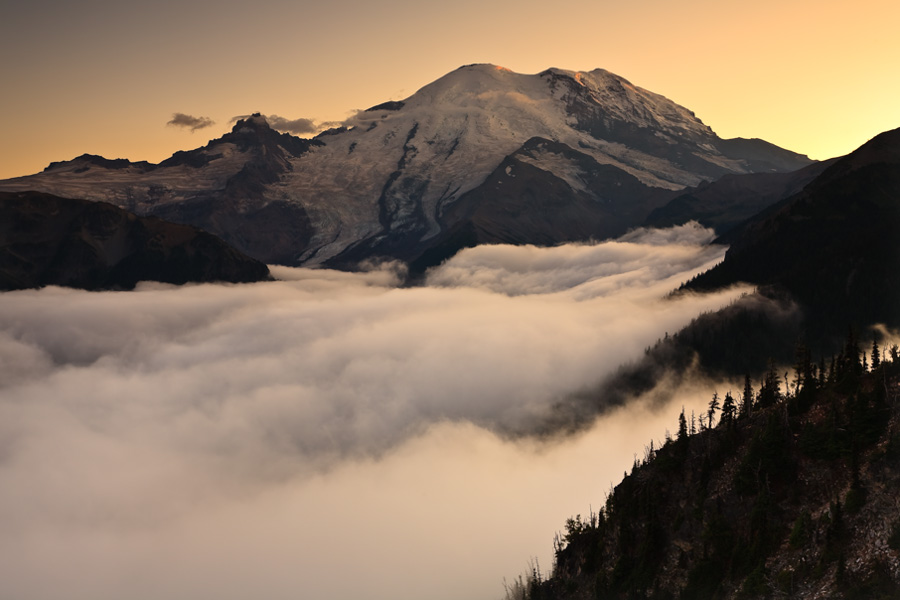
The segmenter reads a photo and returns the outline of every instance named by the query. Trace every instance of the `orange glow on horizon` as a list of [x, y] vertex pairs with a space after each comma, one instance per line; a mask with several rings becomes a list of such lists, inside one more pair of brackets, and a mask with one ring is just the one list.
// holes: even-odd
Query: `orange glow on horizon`
[[[0, 18], [0, 52], [15, 59], [0, 62], [0, 78], [4, 83], [0, 178], [33, 174], [54, 162], [86, 153], [158, 163], [178, 150], [194, 149], [227, 132], [230, 118], [255, 111], [323, 122], [341, 122], [362, 108], [405, 97], [463, 64], [494, 63], [499, 71], [533, 74], [552, 66], [575, 71], [602, 68], [687, 107], [722, 137], [756, 137], [820, 160], [847, 153], [879, 133], [900, 126], [895, 104], [900, 91], [894, 24], [900, 19], [900, 4], [886, 0], [861, 0], [850, 6], [839, 0], [761, 0], [751, 5], [692, 0], [676, 3], [648, 0], [627, 5], [565, 0], [550, 9], [538, 0], [520, 0], [514, 7], [461, 0], [438, 4], [376, 6], [359, 4], [367, 19], [343, 21], [340, 44], [329, 27], [309, 27], [298, 38], [295, 24], [341, 21], [337, 8], [261, 0], [253, 6], [187, 0], [181, 5], [112, 5], [111, 0], [100, 0], [96, 11], [80, 10], [60, 0], [48, 0], [55, 10], [23, 3]], [[212, 119], [217, 124], [196, 132], [165, 125], [176, 112]], [[595, 26], [603, 35], [572, 35], [572, 14], [586, 27]], [[465, 44], [443, 42], [465, 30]], [[403, 36], [383, 36], [387, 29], [405, 31]]]

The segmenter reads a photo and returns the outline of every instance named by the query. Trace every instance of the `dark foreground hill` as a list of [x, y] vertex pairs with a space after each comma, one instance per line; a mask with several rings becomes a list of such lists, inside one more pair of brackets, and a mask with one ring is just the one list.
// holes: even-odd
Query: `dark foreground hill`
[[797, 194], [765, 210], [722, 241], [731, 244], [724, 262], [687, 284], [687, 290], [709, 290], [742, 281], [764, 286], [786, 294], [800, 305], [805, 323], [801, 328], [814, 351], [827, 351], [850, 325], [859, 330], [879, 322], [891, 328], [900, 327], [900, 133], [899, 129], [880, 134], [852, 153], [835, 162]]
[[757, 391], [747, 383], [744, 393], [735, 398], [714, 396], [707, 415], [680, 415], [677, 436], [654, 448], [652, 443], [609, 497], [600, 513], [568, 519], [565, 532], [557, 542], [553, 575], [544, 580], [539, 573], [510, 587], [507, 596], [518, 599], [621, 599], [854, 598], [878, 600], [900, 598], [900, 358], [895, 345], [886, 356], [876, 347], [864, 353], [851, 337], [839, 357], [829, 367], [819, 368], [801, 357], [788, 386], [782, 387], [780, 374], [771, 371]]
[[269, 275], [266, 265], [242, 254], [214, 236], [194, 227], [170, 223], [153, 217], [139, 217], [107, 203], [65, 199], [37, 192], [0, 193], [0, 291], [55, 285], [92, 289], [132, 289], [138, 281], [151, 280], [176, 284], [217, 281], [248, 282], [265, 280]]

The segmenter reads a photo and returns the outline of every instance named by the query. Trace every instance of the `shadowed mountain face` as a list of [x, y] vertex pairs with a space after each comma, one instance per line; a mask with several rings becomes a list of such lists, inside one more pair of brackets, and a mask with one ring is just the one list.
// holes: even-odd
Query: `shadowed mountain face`
[[[492, 243], [550, 245], [566, 242], [606, 239], [624, 234], [638, 223], [651, 210], [672, 197], [676, 192], [644, 185], [635, 177], [613, 166], [598, 163], [592, 158], [557, 142], [534, 137], [502, 162], [482, 185], [465, 194], [445, 213], [446, 230], [411, 262], [411, 270], [414, 274], [436, 265], [463, 248]], [[563, 167], [555, 175], [535, 165], [539, 160], [552, 161]], [[578, 173], [578, 180], [565, 180], [574, 172]]]
[[643, 224], [649, 227], [668, 227], [694, 220], [722, 235], [766, 208], [799, 192], [837, 159], [832, 159], [810, 165], [796, 171], [781, 173], [766, 172], [741, 175], [726, 175], [713, 182], [705, 182], [680, 194], [664, 205], [653, 210]]
[[195, 226], [214, 234], [240, 250], [264, 262], [290, 262], [312, 233], [309, 218], [302, 205], [287, 200], [273, 188], [284, 173], [292, 168], [291, 160], [318, 143], [273, 131], [262, 116], [253, 116], [237, 122], [231, 132], [201, 148], [187, 152], [179, 152], [158, 165], [84, 155], [70, 161], [53, 163], [40, 174], [0, 182], [0, 190], [19, 191], [39, 191], [62, 197], [107, 202], [139, 215], [159, 217], [166, 220]]
[[678, 190], [729, 174], [791, 171], [811, 163], [807, 158], [757, 140], [722, 140], [685, 108], [601, 69], [581, 73], [553, 68], [535, 75], [522, 75], [491, 65], [470, 65], [451, 72], [402, 101], [386, 102], [357, 114], [340, 127], [308, 140], [274, 132], [259, 114], [237, 122], [233, 131], [197, 150], [179, 153], [157, 165], [86, 156], [49, 166], [43, 173], [0, 182], [0, 189], [11, 191], [37, 190], [61, 196], [107, 201], [130, 211], [203, 227], [250, 255], [267, 262], [353, 267], [361, 260], [385, 257], [414, 262], [428, 252], [433, 258], [461, 245], [460, 239], [546, 244], [607, 237], [641, 224], [648, 214], [671, 198]]
[[193, 227], [169, 223], [153, 217], [139, 217], [106, 203], [67, 199], [34, 192], [0, 194], [0, 291], [55, 285], [92, 289], [132, 289], [138, 281], [151, 280], [177, 284], [214, 281], [239, 282], [261, 281], [268, 278], [268, 269], [265, 265], [238, 252], [211, 234]]
[[805, 310], [809, 335], [819, 338], [841, 336], [850, 325], [859, 328], [879, 323], [895, 328], [900, 326], [900, 181], [900, 129], [879, 135], [853, 153], [836, 161], [799, 193], [770, 208], [745, 224], [730, 237], [731, 246], [723, 262], [688, 285], [689, 289], [709, 289], [741, 281], [776, 287], [787, 291]]

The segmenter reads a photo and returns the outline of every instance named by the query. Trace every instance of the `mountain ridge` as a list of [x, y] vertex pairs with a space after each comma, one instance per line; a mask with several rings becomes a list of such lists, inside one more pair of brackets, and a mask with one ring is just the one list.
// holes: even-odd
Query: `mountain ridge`
[[[239, 120], [232, 131], [200, 148], [176, 154], [156, 165], [95, 159], [55, 164], [40, 174], [0, 181], [0, 191], [37, 190], [61, 196], [106, 201], [141, 215], [151, 215], [204, 228], [252, 256], [271, 263], [352, 267], [361, 260], [386, 259], [412, 262], [434, 246], [442, 246], [462, 226], [456, 219], [466, 212], [453, 207], [468, 193], [487, 198], [497, 185], [490, 177], [509, 156], [521, 159], [530, 151], [529, 140], [540, 138], [567, 148], [527, 159], [549, 179], [541, 185], [560, 190], [559, 195], [596, 207], [589, 220], [600, 222], [605, 213], [602, 182], [596, 191], [582, 182], [596, 177], [596, 169], [584, 165], [605, 165], [637, 179], [646, 189], [675, 191], [724, 174], [793, 169], [811, 163], [808, 158], [761, 142], [721, 140], [688, 109], [605, 70], [579, 71], [552, 69], [525, 76], [491, 64], [463, 66], [426, 85], [406, 99], [378, 104], [349, 118], [344, 124], [308, 140], [273, 131], [261, 114]], [[578, 234], [549, 228], [522, 242], [556, 243], [625, 233], [620, 226]], [[639, 225], [656, 203], [622, 224], [625, 228]], [[550, 217], [554, 208], [532, 203], [530, 209]], [[484, 237], [502, 238], [501, 232], [490, 231]]]
[[193, 227], [165, 222], [154, 217], [139, 217], [107, 203], [63, 198], [36, 192], [0, 193], [0, 291], [56, 285], [94, 290], [109, 289], [132, 289], [140, 281], [151, 280], [174, 284], [221, 281], [236, 283], [262, 281], [269, 278], [269, 270], [265, 265], [238, 252], [213, 235]]
[[900, 253], [896, 239], [900, 222], [900, 128], [878, 135], [855, 151], [833, 162], [799, 192], [767, 208], [718, 241], [731, 243], [724, 260], [710, 271], [699, 275], [685, 286], [688, 290], [708, 290], [741, 281], [785, 290], [804, 307], [807, 322], [822, 331], [808, 331], [808, 341], [829, 345], [849, 326], [860, 329], [878, 322], [892, 329], [900, 326]]

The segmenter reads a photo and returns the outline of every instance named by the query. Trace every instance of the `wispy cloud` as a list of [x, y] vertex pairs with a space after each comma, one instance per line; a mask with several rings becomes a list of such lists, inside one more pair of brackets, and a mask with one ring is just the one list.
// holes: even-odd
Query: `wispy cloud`
[[[318, 123], [315, 119], [305, 118], [290, 119], [277, 115], [273, 114], [271, 115], [262, 115], [266, 120], [270, 127], [278, 131], [289, 133], [295, 135], [305, 135], [318, 133], [326, 129], [339, 125], [341, 123], [327, 121]], [[236, 115], [229, 120], [231, 124], [235, 123], [239, 120], [248, 118], [252, 115]]]
[[208, 117], [194, 117], [194, 116], [182, 113], [173, 113], [173, 116], [171, 120], [167, 122], [167, 126], [179, 127], [188, 129], [192, 132], [215, 125], [215, 121]]

